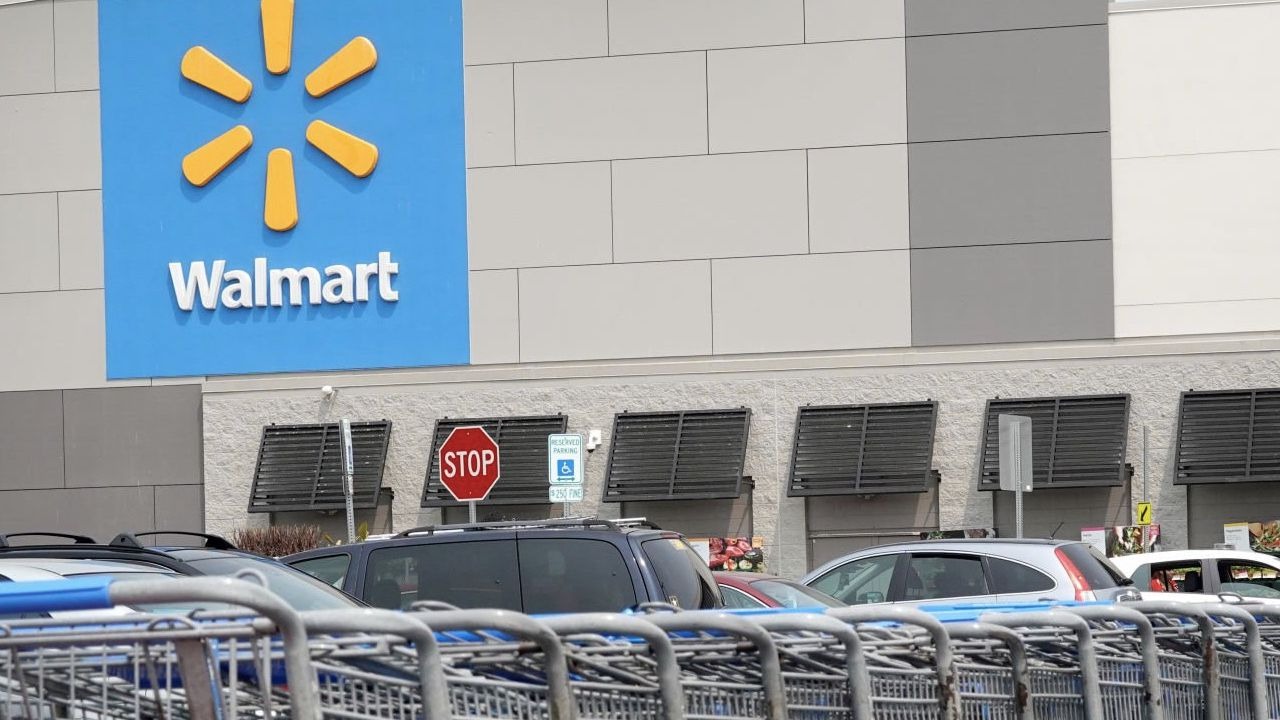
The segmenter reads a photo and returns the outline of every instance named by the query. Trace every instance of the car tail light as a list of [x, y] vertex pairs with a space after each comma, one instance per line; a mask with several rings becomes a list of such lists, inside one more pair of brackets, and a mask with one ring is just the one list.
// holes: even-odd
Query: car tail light
[[1062, 548], [1055, 549], [1055, 555], [1061, 563], [1070, 580], [1075, 592], [1075, 601], [1092, 601], [1096, 598], [1087, 580], [1083, 574], [1062, 549]]

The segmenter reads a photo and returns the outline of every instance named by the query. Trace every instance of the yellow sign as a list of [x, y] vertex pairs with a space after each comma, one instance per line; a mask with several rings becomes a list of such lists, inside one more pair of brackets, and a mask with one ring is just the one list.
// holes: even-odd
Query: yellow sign
[[1137, 525], [1142, 526], [1148, 526], [1152, 524], [1153, 514], [1152, 504], [1148, 502], [1137, 503], [1136, 514]]
[[[263, 222], [273, 231], [284, 232], [295, 227], [299, 219], [292, 155], [286, 148], [275, 148], [268, 153]], [[359, 35], [326, 60], [306, 77], [304, 85], [309, 95], [319, 98], [372, 70], [377, 65], [377, 52], [371, 41]], [[189, 81], [239, 104], [247, 102], [252, 94], [252, 82], [202, 45], [188, 49], [180, 64], [181, 75]], [[306, 131], [307, 141], [359, 179], [369, 176], [377, 165], [378, 151], [372, 143], [320, 120], [312, 120]], [[182, 163], [183, 174], [193, 186], [203, 187], [252, 146], [253, 137], [249, 127], [238, 125], [187, 154]], [[279, 76], [291, 70], [294, 0], [261, 0], [260, 13], [265, 61], [268, 71]]]

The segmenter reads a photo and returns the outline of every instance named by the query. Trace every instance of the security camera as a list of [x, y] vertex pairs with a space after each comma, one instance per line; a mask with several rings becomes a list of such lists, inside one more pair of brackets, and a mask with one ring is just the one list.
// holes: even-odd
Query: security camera
[[599, 430], [590, 430], [587, 437], [586, 448], [589, 453], [594, 451], [602, 442], [601, 433]]
[[335, 396], [337, 391], [334, 387], [329, 385], [326, 385], [321, 388], [321, 392], [322, 396], [326, 399], [331, 399]]

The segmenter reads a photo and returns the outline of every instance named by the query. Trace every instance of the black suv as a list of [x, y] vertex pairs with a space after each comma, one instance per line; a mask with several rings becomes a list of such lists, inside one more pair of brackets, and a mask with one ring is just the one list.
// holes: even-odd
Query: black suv
[[532, 614], [623, 610], [652, 602], [668, 603], [688, 610], [722, 607], [720, 591], [706, 564], [677, 532], [665, 531], [645, 521], [612, 521], [592, 518], [524, 522], [486, 523], [417, 528], [386, 539], [308, 551], [283, 558], [283, 562], [311, 574], [378, 608], [403, 609], [418, 601], [439, 601], [463, 608], [503, 608]]

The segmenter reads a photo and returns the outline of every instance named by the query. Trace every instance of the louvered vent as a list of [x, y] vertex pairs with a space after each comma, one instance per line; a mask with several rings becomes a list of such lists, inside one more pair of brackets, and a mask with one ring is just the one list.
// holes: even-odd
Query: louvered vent
[[1127, 442], [1129, 395], [1077, 396], [1028, 399], [993, 399], [988, 401], [984, 431], [980, 489], [999, 489], [999, 451], [998, 418], [1000, 414], [1022, 415], [1032, 418], [1033, 454], [1033, 488], [1114, 486], [1123, 484], [1127, 476], [1125, 461]]
[[927, 491], [932, 477], [932, 452], [938, 405], [934, 402], [802, 407], [798, 411], [791, 463], [788, 496], [815, 496], [920, 492]]
[[1174, 484], [1202, 484], [1280, 480], [1280, 388], [1250, 390], [1184, 392], [1180, 401]]
[[615, 416], [606, 477], [605, 502], [684, 499], [706, 499], [735, 498], [741, 494], [744, 464], [750, 424], [750, 409], [732, 409], [650, 413], [622, 413]]
[[[252, 487], [248, 512], [271, 512], [345, 509], [341, 455], [341, 436], [338, 424], [272, 425], [264, 427]], [[352, 422], [352, 435], [354, 475], [354, 506], [359, 509], [375, 509], [379, 500], [392, 422], [384, 420], [373, 422]]]
[[548, 462], [547, 437], [551, 434], [564, 433], [567, 427], [567, 416], [563, 415], [466, 419], [441, 418], [436, 423], [427, 475], [421, 503], [422, 508], [459, 505], [439, 481], [438, 450], [454, 428], [465, 426], [479, 426], [484, 428], [500, 447], [501, 476], [484, 504], [548, 504]]

